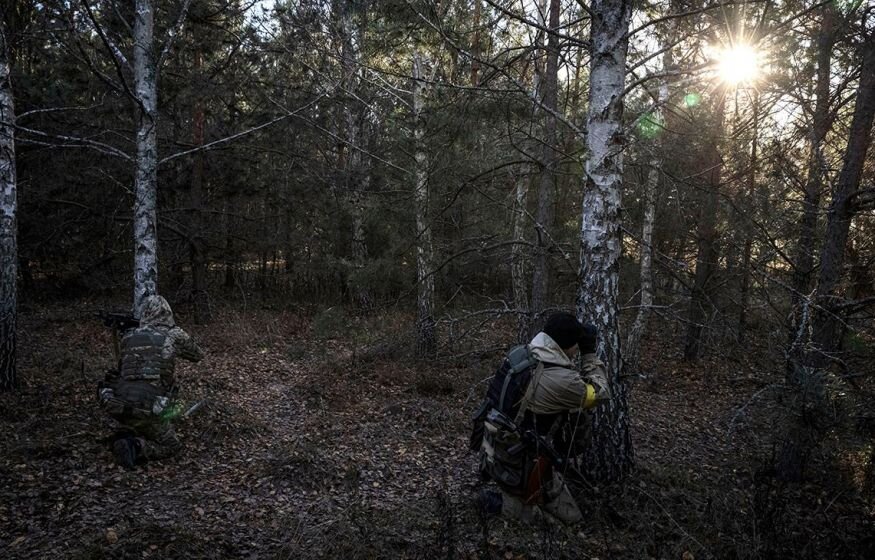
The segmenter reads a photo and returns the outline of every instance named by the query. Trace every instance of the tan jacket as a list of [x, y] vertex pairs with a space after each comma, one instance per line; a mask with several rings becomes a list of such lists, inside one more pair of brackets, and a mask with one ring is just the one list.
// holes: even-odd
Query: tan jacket
[[[536, 414], [553, 414], [582, 409], [587, 395], [587, 384], [594, 390], [596, 402], [608, 400], [611, 396], [604, 364], [593, 354], [582, 355], [582, 372], [575, 371], [574, 364], [554, 340], [541, 331], [528, 346], [537, 359], [546, 364], [534, 389], [527, 409]], [[533, 376], [532, 383], [537, 382]]]

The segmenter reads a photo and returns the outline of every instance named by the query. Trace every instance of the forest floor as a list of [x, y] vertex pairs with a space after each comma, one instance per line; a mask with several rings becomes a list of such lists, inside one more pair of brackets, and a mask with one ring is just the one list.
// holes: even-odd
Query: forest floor
[[[114, 427], [95, 406], [95, 383], [112, 364], [111, 335], [89, 312], [94, 307], [84, 303], [63, 307], [30, 307], [21, 312], [19, 341], [22, 394], [0, 399], [0, 558], [603, 558], [875, 558], [875, 528], [872, 496], [861, 491], [860, 475], [872, 446], [843, 444], [841, 456], [825, 445], [808, 470], [819, 474], [799, 485], [778, 484], [767, 468], [774, 447], [778, 401], [771, 397], [776, 365], [765, 359], [766, 349], [752, 347], [743, 361], [717, 355], [694, 365], [683, 364], [674, 351], [676, 334], [665, 330], [654, 335], [643, 355], [649, 377], [634, 384], [630, 406], [638, 467], [624, 483], [594, 492], [578, 489], [587, 520], [576, 528], [493, 519], [484, 524], [474, 507], [478, 484], [474, 458], [467, 450], [468, 418], [497, 362], [498, 354], [427, 364], [417, 363], [398, 350], [405, 342], [403, 318], [348, 319], [337, 338], [316, 337], [310, 320], [292, 311], [221, 311], [210, 326], [194, 327], [182, 322], [208, 352], [204, 362], [177, 365], [182, 397], [191, 403], [205, 397], [210, 404], [177, 427], [186, 448], [176, 458], [126, 471], [114, 464], [104, 440]], [[381, 333], [396, 346], [373, 344], [374, 333]]]

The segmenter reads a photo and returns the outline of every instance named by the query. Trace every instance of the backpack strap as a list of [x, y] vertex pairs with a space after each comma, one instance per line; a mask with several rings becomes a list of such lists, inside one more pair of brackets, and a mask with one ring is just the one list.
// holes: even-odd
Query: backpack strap
[[508, 370], [505, 376], [498, 404], [499, 410], [506, 410], [505, 401], [506, 395], [511, 379], [523, 371], [535, 365], [536, 360], [526, 345], [519, 345], [510, 350], [506, 358], [508, 365]]
[[519, 426], [530, 403], [530, 401], [540, 381], [544, 368], [544, 363], [536, 360], [536, 363], [532, 378], [521, 401], [519, 409], [513, 423]]

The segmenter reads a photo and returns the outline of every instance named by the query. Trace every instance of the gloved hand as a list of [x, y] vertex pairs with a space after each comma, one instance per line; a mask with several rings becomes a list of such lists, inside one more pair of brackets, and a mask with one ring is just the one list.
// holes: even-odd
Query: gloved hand
[[581, 355], [592, 354], [596, 352], [597, 336], [598, 333], [597, 328], [593, 323], [586, 323], [583, 327], [583, 333], [578, 343], [579, 350]]

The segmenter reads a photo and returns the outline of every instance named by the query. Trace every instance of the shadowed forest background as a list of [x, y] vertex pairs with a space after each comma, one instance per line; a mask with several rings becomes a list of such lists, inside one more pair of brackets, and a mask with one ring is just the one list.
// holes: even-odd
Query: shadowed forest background
[[[867, 0], [591, 0], [135, 0], [3, 0], [0, 15], [0, 552], [5, 558], [801, 558], [875, 558], [875, 151], [870, 148], [875, 108], [875, 7]], [[483, 519], [478, 515], [476, 458], [467, 451], [470, 417], [505, 350], [536, 335], [550, 311], [571, 310], [599, 327], [599, 351], [617, 398], [598, 410], [593, 442], [575, 461], [590, 481], [573, 487], [587, 518], [578, 528]], [[113, 364], [112, 337], [94, 313], [132, 310], [151, 292], [168, 298], [180, 323], [207, 351], [203, 363], [178, 365], [182, 399], [207, 404], [178, 428], [185, 448], [179, 457], [129, 472], [115, 466], [103, 440], [113, 427], [96, 405], [95, 384]]]

